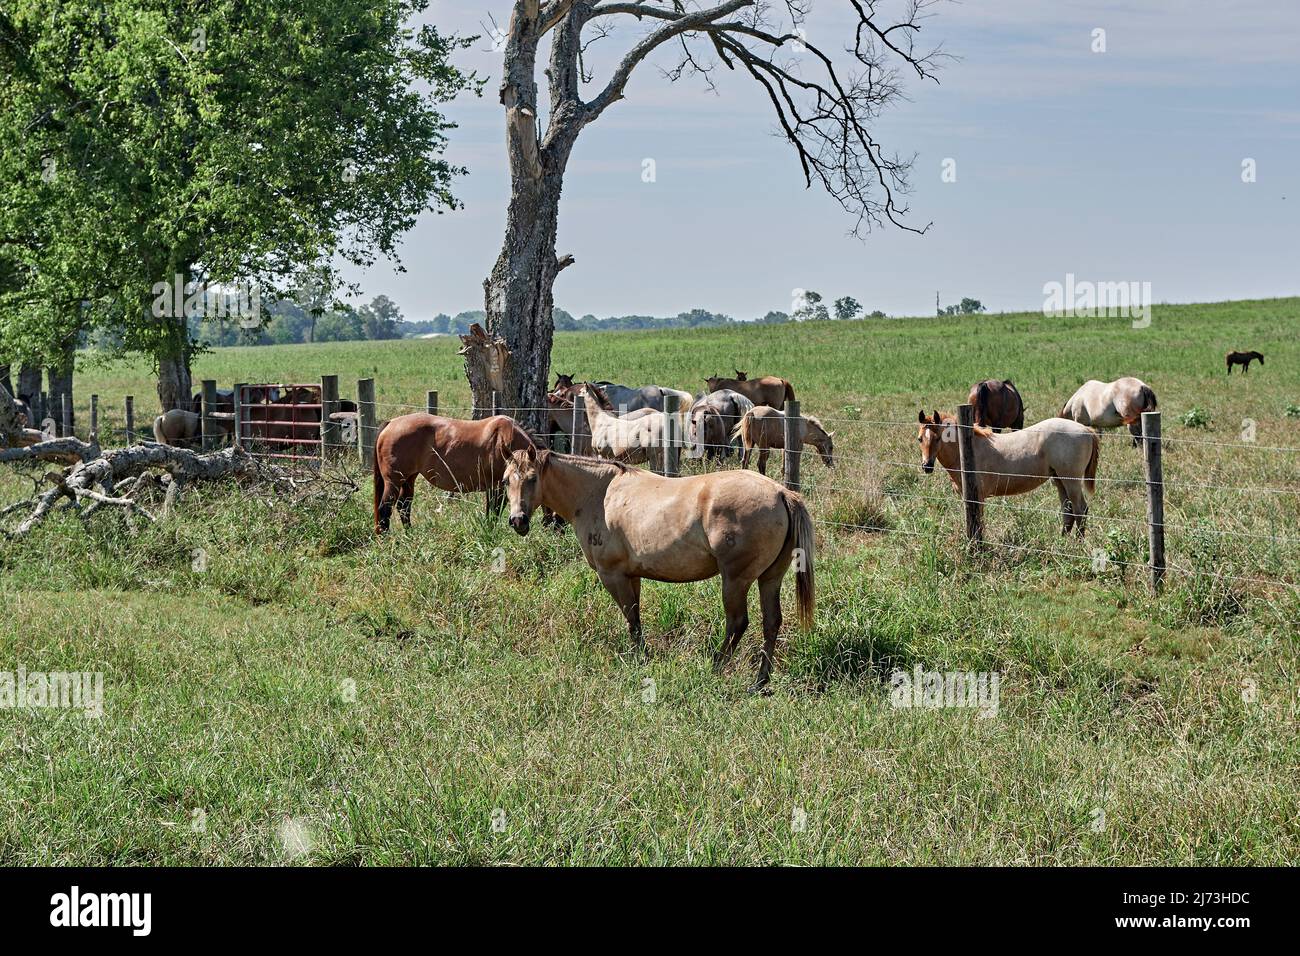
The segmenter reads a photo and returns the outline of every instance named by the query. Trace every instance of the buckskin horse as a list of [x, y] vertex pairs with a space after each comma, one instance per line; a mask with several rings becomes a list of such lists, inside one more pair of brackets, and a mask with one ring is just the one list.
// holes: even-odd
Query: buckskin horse
[[[1100, 444], [1098, 434], [1088, 427], [1066, 419], [1054, 418], [1039, 422], [1023, 430], [997, 435], [982, 427], [974, 427], [972, 435], [979, 500], [1020, 494], [1032, 491], [1050, 478], [1058, 491], [1062, 508], [1063, 536], [1075, 527], [1080, 537], [1084, 536], [1088, 506], [1087, 493], [1095, 492], [1095, 478]], [[955, 416], [936, 413], [929, 419], [922, 410], [918, 417], [920, 427], [917, 437], [921, 450], [923, 472], [931, 473], [937, 460], [961, 495], [961, 473]]]
[[388, 530], [394, 503], [404, 525], [409, 527], [416, 479], [422, 476], [437, 489], [458, 492], [489, 492], [488, 505], [493, 506], [493, 493], [504, 476], [511, 452], [536, 449], [532, 437], [513, 419], [502, 415], [476, 420], [460, 420], [422, 413], [413, 413], [394, 418], [384, 425], [376, 440], [374, 459], [374, 521], [377, 536]]
[[520, 535], [528, 534], [532, 511], [539, 506], [551, 509], [573, 525], [585, 557], [624, 614], [633, 643], [643, 651], [640, 594], [642, 578], [675, 583], [698, 581], [721, 575], [727, 633], [714, 658], [714, 672], [720, 672], [733, 655], [748, 623], [748, 593], [755, 580], [759, 585], [764, 640], [758, 673], [750, 692], [765, 692], [770, 676], [781, 621], [780, 583], [793, 560], [796, 565], [796, 593], [801, 626], [810, 629], [814, 615], [813, 530], [811, 518], [801, 496], [753, 472], [727, 471], [670, 479], [618, 462], [559, 454], [534, 448], [513, 452], [506, 474], [510, 526]]

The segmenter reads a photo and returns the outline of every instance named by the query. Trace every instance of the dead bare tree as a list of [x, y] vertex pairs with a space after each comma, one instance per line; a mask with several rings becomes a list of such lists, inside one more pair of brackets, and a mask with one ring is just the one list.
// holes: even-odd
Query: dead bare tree
[[[803, 28], [809, 0], [730, 0], [702, 7], [686, 0], [604, 0], [515, 0], [506, 32], [500, 98], [505, 110], [511, 191], [503, 249], [484, 285], [488, 335], [501, 338], [512, 360], [498, 367], [495, 384], [479, 350], [466, 353], [466, 369], [478, 414], [486, 414], [495, 387], [502, 407], [534, 427], [542, 427], [552, 339], [553, 284], [559, 272], [574, 262], [573, 256], [555, 254], [560, 195], [567, 163], [579, 133], [620, 99], [633, 72], [661, 47], [673, 48], [676, 66], [664, 72], [671, 81], [697, 75], [710, 85], [719, 66], [755, 81], [775, 112], [780, 131], [794, 148], [807, 185], [819, 184], [849, 213], [857, 236], [885, 223], [920, 232], [904, 222], [908, 209], [897, 198], [907, 193], [910, 159], [888, 152], [872, 137], [871, 126], [882, 110], [902, 96], [902, 73], [935, 80], [937, 64], [946, 57], [939, 47], [921, 49], [918, 37], [929, 8], [941, 0], [903, 0], [894, 16], [883, 13], [888, 0], [847, 0], [857, 22], [843, 52], [832, 58], [829, 45], [810, 41]], [[593, 95], [585, 98], [581, 87], [593, 81], [583, 54], [591, 40], [609, 36], [632, 19], [643, 33]], [[543, 127], [539, 118], [537, 63], [541, 41], [549, 35], [549, 114]]]

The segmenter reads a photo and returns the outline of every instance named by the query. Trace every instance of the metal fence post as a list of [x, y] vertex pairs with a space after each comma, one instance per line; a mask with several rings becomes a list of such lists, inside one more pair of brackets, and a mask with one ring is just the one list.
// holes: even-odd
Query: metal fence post
[[667, 477], [677, 477], [680, 473], [679, 443], [677, 433], [678, 412], [680, 405], [680, 397], [674, 394], [665, 394], [663, 398], [664, 409], [662, 463], [663, 461], [663, 474]]
[[785, 486], [790, 490], [799, 491], [801, 486], [800, 479], [800, 469], [803, 428], [799, 401], [789, 398], [784, 404], [783, 440], [784, 444], [783, 466]]
[[975, 544], [983, 541], [982, 505], [979, 489], [979, 480], [976, 467], [973, 439], [974, 435], [974, 407], [969, 404], [960, 404], [958, 408], [958, 437], [961, 473], [962, 495], [965, 506], [966, 533], [969, 540]]
[[61, 413], [62, 425], [61, 435], [65, 437], [73, 436], [72, 420], [72, 406], [71, 397], [66, 391], [60, 394], [62, 414]]
[[125, 440], [127, 446], [132, 446], [135, 442], [134, 401], [133, 396], [127, 395], [124, 402], [125, 424], [125, 429], [126, 433]]
[[1164, 527], [1163, 482], [1161, 451], [1161, 418], [1159, 412], [1143, 412], [1142, 425], [1144, 452], [1144, 466], [1146, 483], [1148, 531], [1150, 558], [1151, 586], [1154, 591], [1160, 591], [1166, 571]]
[[375, 446], [377, 435], [377, 424], [375, 398], [375, 380], [372, 378], [358, 379], [357, 388], [358, 422], [358, 440], [361, 464], [366, 468], [373, 468]]
[[91, 397], [90, 414], [90, 440], [95, 443], [98, 439], [98, 395], [92, 393]]
[[429, 415], [438, 415], [438, 390], [428, 390], [426, 394], [426, 410]]

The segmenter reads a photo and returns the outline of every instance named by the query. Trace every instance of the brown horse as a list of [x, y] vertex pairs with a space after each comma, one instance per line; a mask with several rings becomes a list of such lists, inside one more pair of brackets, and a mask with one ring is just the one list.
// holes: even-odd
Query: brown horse
[[991, 428], [996, 433], [1003, 428], [1024, 429], [1024, 405], [1020, 394], [1011, 380], [995, 380], [989, 379], [976, 384], [970, 390], [968, 402], [974, 407], [975, 425]]
[[502, 479], [511, 453], [520, 450], [535, 450], [534, 440], [512, 418], [500, 415], [478, 420], [459, 420], [421, 413], [413, 413], [395, 418], [385, 424], [377, 437], [374, 458], [374, 515], [376, 535], [388, 530], [393, 504], [397, 506], [402, 523], [409, 527], [416, 479], [421, 475], [436, 488], [448, 491], [467, 492], [488, 491], [490, 505], [493, 492]]
[[[705, 379], [708, 393], [729, 389], [739, 393], [757, 405], [765, 405], [776, 408], [782, 408], [785, 401], [795, 399], [795, 392], [790, 382], [775, 376], [765, 376], [757, 379], [712, 377]], [[742, 377], [745, 373], [738, 372]]]
[[801, 625], [811, 627], [815, 601], [812, 521], [800, 495], [752, 472], [726, 471], [681, 478], [666, 478], [625, 464], [530, 449], [513, 454], [506, 475], [511, 525], [520, 536], [528, 533], [532, 511], [539, 506], [550, 508], [572, 524], [586, 558], [625, 616], [633, 643], [644, 648], [639, 607], [641, 579], [677, 582], [701, 581], [721, 574], [726, 623], [726, 638], [714, 658], [715, 671], [720, 671], [732, 656], [748, 624], [748, 596], [752, 583], [758, 581], [763, 619], [764, 644], [753, 692], [763, 692], [769, 680], [781, 618], [780, 593], [782, 579], [793, 560], [796, 564], [796, 589]]
[[1243, 370], [1243, 374], [1247, 374], [1251, 361], [1257, 360], [1261, 366], [1265, 363], [1263, 354], [1257, 351], [1249, 351], [1245, 352], [1237, 351], [1233, 351], [1226, 354], [1227, 374], [1231, 374], [1232, 367], [1235, 365], [1241, 365]]

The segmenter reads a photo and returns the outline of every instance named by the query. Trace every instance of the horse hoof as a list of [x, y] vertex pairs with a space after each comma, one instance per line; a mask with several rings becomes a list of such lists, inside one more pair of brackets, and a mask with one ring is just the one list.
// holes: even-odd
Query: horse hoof
[[770, 687], [765, 683], [756, 683], [749, 688], [747, 692], [749, 696], [771, 696], [773, 692]]

